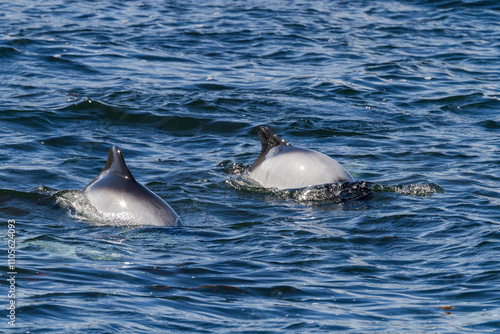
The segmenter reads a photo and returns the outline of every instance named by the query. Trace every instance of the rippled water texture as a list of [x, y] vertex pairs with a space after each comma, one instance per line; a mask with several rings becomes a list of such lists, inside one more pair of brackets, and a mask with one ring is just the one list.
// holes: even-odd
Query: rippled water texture
[[[1, 330], [8, 329], [7, 220], [16, 220], [16, 326], [13, 332], [48, 333], [147, 333], [160, 332], [235, 333], [322, 333], [338, 331], [350, 333], [496, 333], [500, 331], [500, 7], [497, 1], [164, 1], [50, 1], [0, 2], [0, 162]], [[106, 226], [82, 217], [72, 202], [64, 204], [60, 198], [82, 189], [103, 169], [109, 148], [119, 146], [134, 177], [170, 204], [184, 222], [181, 228]], [[320, 151], [339, 161], [356, 178], [356, 191], [343, 185], [277, 192], [245, 182], [245, 173], [261, 151], [257, 131], [264, 124], [294, 145]]]

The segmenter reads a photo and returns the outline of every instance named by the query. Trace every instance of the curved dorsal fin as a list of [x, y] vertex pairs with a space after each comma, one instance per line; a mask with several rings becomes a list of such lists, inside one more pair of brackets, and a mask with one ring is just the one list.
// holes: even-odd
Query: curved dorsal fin
[[107, 161], [105, 166], [101, 173], [107, 171], [114, 174], [128, 178], [132, 180], [135, 180], [132, 174], [126, 165], [121, 151], [117, 146], [113, 146], [109, 151]]
[[273, 147], [277, 146], [281, 144], [287, 145], [291, 145], [289, 143], [275, 134], [269, 127], [261, 126], [258, 133], [259, 137], [261, 141], [262, 148], [261, 149], [261, 154], [265, 154]]
[[265, 158], [265, 157], [271, 148], [284, 144], [282, 145], [292, 146], [287, 141], [283, 139], [278, 136], [269, 128], [265, 126], [260, 126], [258, 133], [261, 143], [261, 151], [259, 156], [254, 163], [251, 168], [251, 170], [258, 166]]

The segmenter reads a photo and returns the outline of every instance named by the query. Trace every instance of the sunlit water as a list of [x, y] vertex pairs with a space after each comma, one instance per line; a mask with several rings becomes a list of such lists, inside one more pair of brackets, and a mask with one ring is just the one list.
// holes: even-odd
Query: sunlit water
[[[0, 4], [0, 192], [2, 275], [0, 329], [8, 330], [7, 220], [16, 220], [16, 332], [45, 333], [145, 333], [164, 332], [235, 333], [319, 333], [341, 331], [352, 333], [443, 333], [500, 331], [500, 7], [496, 1], [282, 1], [278, 2], [188, 1], [46, 1], [42, 3], [23, 1]], [[135, 178], [169, 203], [182, 219], [184, 227], [167, 228], [104, 223], [77, 200], [80, 192], [102, 169], [112, 145], [119, 145]], [[264, 189], [249, 181], [246, 172], [261, 150], [256, 130], [265, 124], [292, 144], [320, 151], [339, 161], [357, 180], [353, 183], [280, 191]]]

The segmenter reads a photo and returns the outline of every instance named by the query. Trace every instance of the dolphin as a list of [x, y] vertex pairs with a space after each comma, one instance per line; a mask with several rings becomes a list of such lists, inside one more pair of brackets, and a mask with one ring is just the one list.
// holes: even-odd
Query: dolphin
[[289, 189], [294, 189], [317, 185], [355, 181], [349, 173], [343, 166], [333, 159], [319, 152], [304, 148], [296, 147], [286, 141], [278, 136], [268, 127], [261, 126], [258, 133], [262, 146], [261, 153], [251, 167], [249, 173], [251, 178], [266, 188]]
[[127, 217], [127, 222], [139, 225], [178, 226], [182, 225], [181, 221], [175, 212], [165, 201], [148, 189], [136, 181], [126, 165], [121, 151], [117, 146], [113, 146], [109, 151], [106, 165], [99, 175], [84, 188], [83, 193], [93, 206], [106, 217], [112, 218]]

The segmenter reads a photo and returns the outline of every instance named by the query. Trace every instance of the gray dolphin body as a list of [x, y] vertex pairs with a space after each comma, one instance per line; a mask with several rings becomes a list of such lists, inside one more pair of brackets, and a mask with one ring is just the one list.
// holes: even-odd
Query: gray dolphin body
[[181, 221], [175, 212], [165, 201], [145, 187], [137, 182], [129, 170], [126, 165], [120, 149], [114, 145], [109, 152], [107, 161], [105, 167], [95, 179], [87, 185], [83, 192], [92, 205], [106, 217], [114, 218], [117, 217], [126, 217], [129, 224], [142, 225], [177, 226], [182, 225]]
[[250, 177], [266, 188], [289, 189], [294, 189], [317, 185], [350, 181], [355, 181], [347, 170], [335, 160], [319, 152], [303, 148], [293, 146], [283, 139], [279, 137], [271, 130], [267, 127], [260, 127], [258, 133], [262, 146], [261, 153], [251, 167], [250, 172]]

